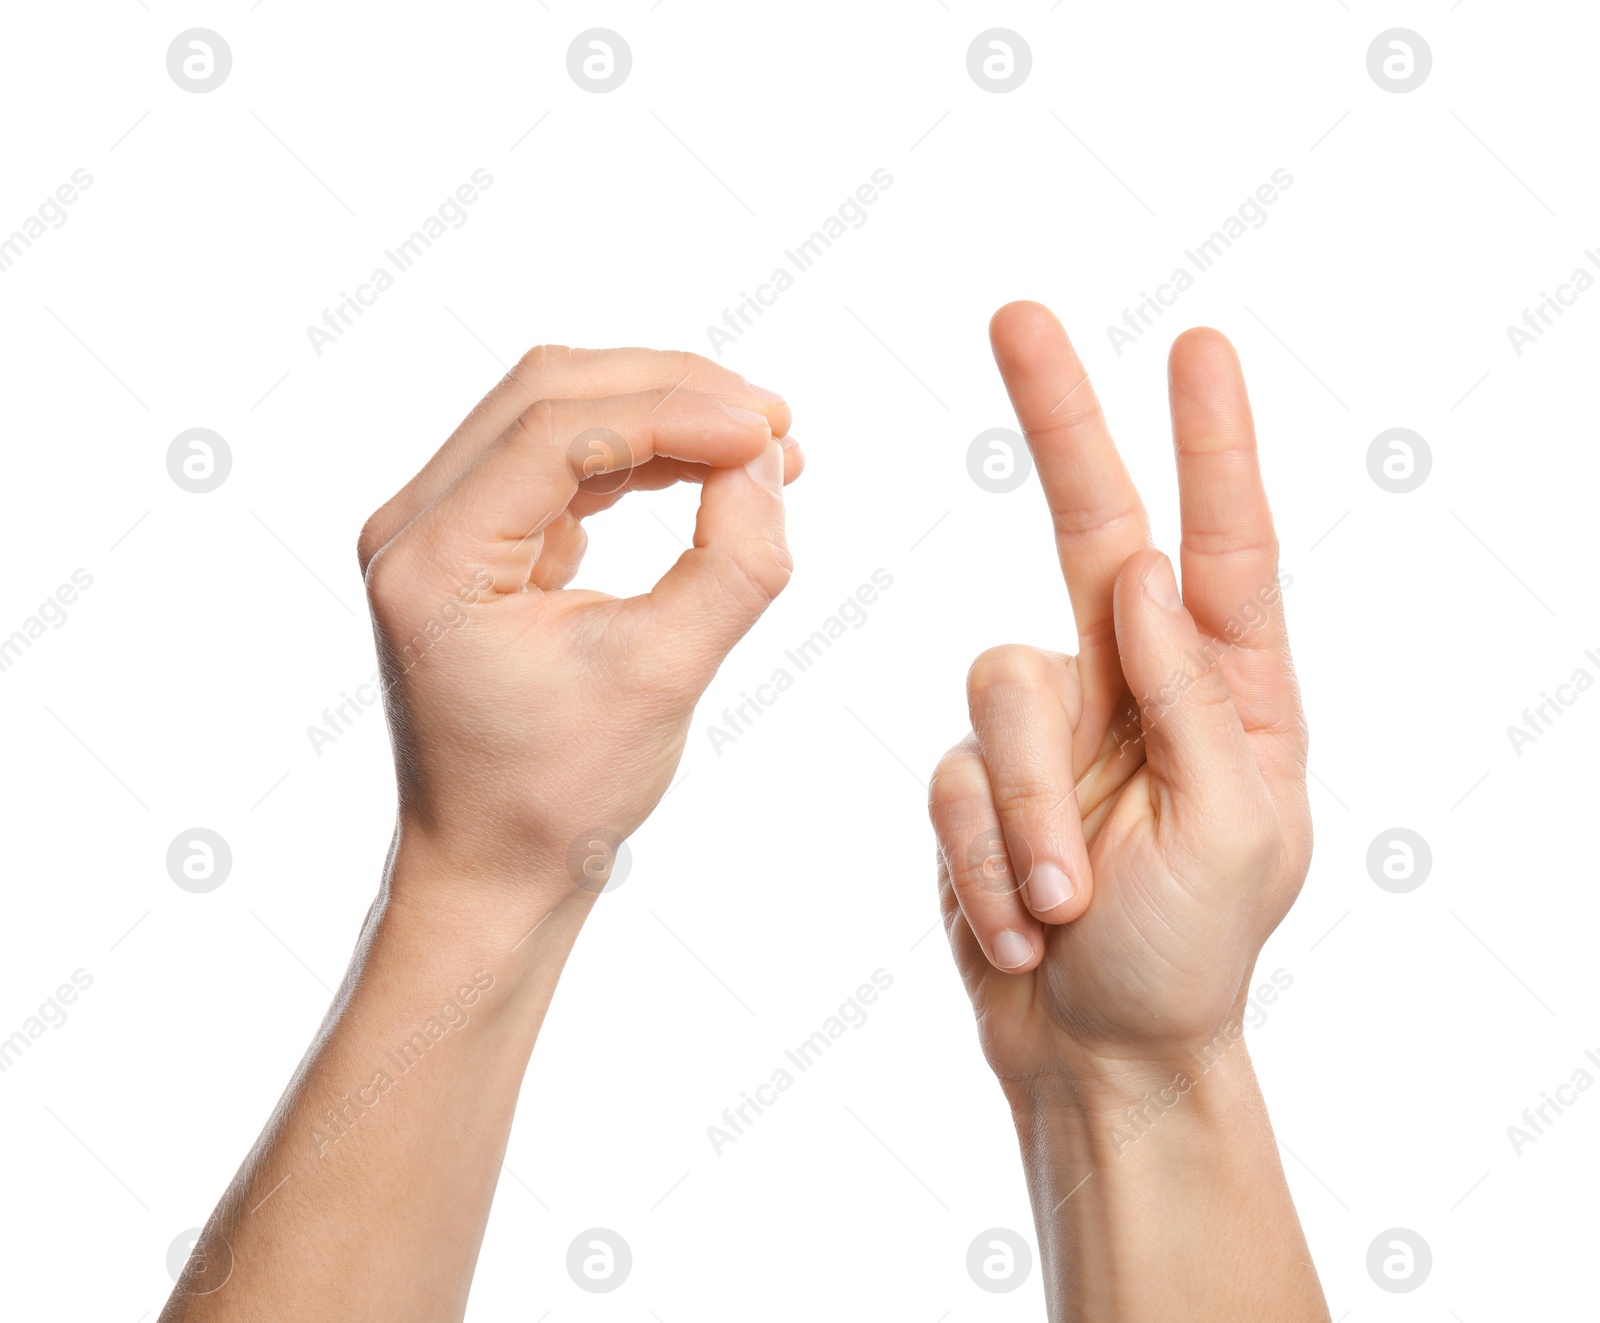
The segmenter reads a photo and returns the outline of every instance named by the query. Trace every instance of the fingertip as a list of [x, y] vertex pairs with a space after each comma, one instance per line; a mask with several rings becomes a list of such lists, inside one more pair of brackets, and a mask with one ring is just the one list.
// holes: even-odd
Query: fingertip
[[1199, 453], [1253, 445], [1253, 425], [1241, 362], [1232, 343], [1221, 332], [1206, 326], [1186, 330], [1173, 343], [1168, 362], [1169, 397], [1175, 444], [1182, 451]]
[[1158, 562], [1166, 562], [1170, 569], [1170, 562], [1160, 550], [1153, 547], [1147, 547], [1127, 557], [1117, 572], [1115, 583], [1119, 591], [1141, 593], [1148, 577]]
[[1159, 607], [1174, 613], [1181, 611], [1183, 606], [1175, 574], [1171, 562], [1165, 555], [1158, 552], [1151, 561], [1142, 582], [1144, 594]]
[[783, 451], [784, 471], [784, 484], [793, 483], [803, 472], [806, 465], [806, 457], [797, 440], [790, 435], [778, 438]]
[[1034, 915], [1041, 923], [1054, 927], [1064, 926], [1082, 918], [1089, 908], [1089, 896], [1075, 893], [1068, 902], [1046, 913], [1034, 911]]
[[1113, 615], [1121, 649], [1126, 660], [1126, 649], [1136, 645], [1135, 640], [1149, 641], [1153, 637], [1167, 638], [1169, 626], [1160, 622], [1187, 619], [1187, 612], [1171, 561], [1160, 551], [1150, 548], [1129, 557], [1118, 572], [1113, 597]]
[[1032, 936], [1014, 928], [1004, 928], [995, 934], [990, 943], [987, 953], [990, 962], [996, 969], [1006, 973], [1022, 973], [1034, 968], [1042, 957], [1042, 952]]
[[735, 405], [724, 403], [721, 406], [725, 412], [747, 430], [751, 437], [760, 437], [763, 444], [774, 435], [771, 421], [766, 413], [748, 409]]
[[1060, 321], [1048, 307], [1032, 300], [1018, 300], [1006, 304], [994, 313], [989, 324], [990, 340], [997, 362], [1005, 365], [1034, 346], [1053, 337], [1064, 338], [1065, 332]]
[[1228, 337], [1218, 329], [1206, 326], [1197, 326], [1186, 329], [1174, 339], [1169, 355], [1169, 365], [1181, 362], [1212, 359], [1230, 361], [1236, 365], [1238, 361], [1237, 353]]
[[778, 393], [746, 381], [747, 387], [758, 402], [758, 408], [768, 420], [773, 436], [782, 437], [787, 433], [792, 423], [792, 410], [783, 396]]
[[997, 310], [991, 317], [990, 326], [991, 333], [1006, 333], [1017, 330], [1060, 327], [1060, 323], [1051, 309], [1038, 301], [1022, 299], [1009, 302]]
[[1074, 921], [1087, 911], [1089, 901], [1087, 877], [1075, 878], [1065, 869], [1053, 863], [1039, 862], [1034, 868], [1023, 888], [1024, 899], [1034, 917], [1047, 924], [1060, 925]]
[[781, 496], [782, 489], [786, 479], [786, 468], [785, 451], [777, 439], [769, 438], [758, 453], [743, 466], [748, 477], [758, 485]]

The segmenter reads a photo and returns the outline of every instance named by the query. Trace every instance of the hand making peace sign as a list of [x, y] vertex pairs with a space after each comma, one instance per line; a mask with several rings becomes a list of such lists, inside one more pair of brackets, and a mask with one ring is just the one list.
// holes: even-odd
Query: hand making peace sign
[[1220, 333], [1198, 328], [1180, 336], [1170, 354], [1170, 394], [1182, 513], [1181, 594], [1168, 559], [1150, 547], [1146, 513], [1114, 446], [1087, 375], [1057, 319], [1037, 303], [1003, 307], [990, 324], [994, 353], [1044, 486], [1078, 635], [1076, 656], [1015, 645], [984, 651], [968, 674], [971, 733], [939, 763], [931, 788], [943, 914], [992, 1065], [1003, 1080], [1027, 1084], [1104, 1061], [1169, 1062], [1186, 1058], [1242, 1010], [1258, 949], [1296, 897], [1308, 869], [1312, 831], [1305, 791], [1306, 732], [1285, 634], [1275, 535], [1258, 467], [1251, 413], [1237, 357]]

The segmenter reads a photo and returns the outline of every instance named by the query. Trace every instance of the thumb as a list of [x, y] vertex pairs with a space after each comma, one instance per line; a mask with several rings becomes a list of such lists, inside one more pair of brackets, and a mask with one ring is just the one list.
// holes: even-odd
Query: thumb
[[770, 439], [762, 453], [742, 467], [713, 468], [704, 479], [693, 544], [649, 593], [643, 622], [657, 640], [667, 630], [675, 641], [669, 653], [685, 667], [684, 682], [698, 693], [707, 686], [726, 655], [786, 586], [793, 566], [784, 535], [784, 454], [779, 440]]
[[1127, 559], [1118, 574], [1114, 594], [1115, 626], [1123, 673], [1138, 708], [1148, 765], [1158, 780], [1180, 800], [1208, 809], [1237, 798], [1249, 779], [1259, 775], [1219, 659], [1230, 645], [1225, 639], [1203, 638], [1181, 599], [1170, 561], [1158, 551], [1144, 550]]

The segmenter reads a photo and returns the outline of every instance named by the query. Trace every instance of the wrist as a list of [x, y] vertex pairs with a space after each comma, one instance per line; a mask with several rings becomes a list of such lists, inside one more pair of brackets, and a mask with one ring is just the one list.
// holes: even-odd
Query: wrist
[[1077, 1050], [1060, 1056], [1053, 1070], [1003, 1082], [1003, 1089], [1019, 1126], [1058, 1121], [1081, 1131], [1086, 1141], [1119, 1152], [1125, 1139], [1140, 1137], [1165, 1117], [1182, 1114], [1189, 1123], [1209, 1123], [1226, 1119], [1242, 1098], [1259, 1097], [1242, 1027], [1236, 1021], [1224, 1026], [1211, 1038], [1155, 1052]]
[[[535, 919], [551, 910], [587, 880], [581, 873], [574, 877], [566, 848], [560, 850], [495, 829], [494, 824], [458, 824], [427, 820], [402, 810], [397, 819], [386, 871], [388, 888], [464, 916], [502, 914], [508, 919], [525, 914]], [[592, 885], [586, 888], [592, 897], [600, 889]]]
[[[1271, 1317], [1328, 1320], [1295, 1216], [1269, 1121], [1242, 1037], [1211, 1057], [1193, 1050], [1136, 1059], [1098, 1057], [1047, 1083], [1008, 1087], [1035, 1215], [1051, 1319]], [[1282, 1307], [1260, 1312], [1263, 1299], [1282, 1296]]]
[[573, 886], [564, 873], [550, 867], [499, 868], [475, 843], [402, 825], [397, 830], [369, 928], [375, 941], [431, 967], [484, 969], [513, 988], [527, 982], [552, 988], [596, 897]]

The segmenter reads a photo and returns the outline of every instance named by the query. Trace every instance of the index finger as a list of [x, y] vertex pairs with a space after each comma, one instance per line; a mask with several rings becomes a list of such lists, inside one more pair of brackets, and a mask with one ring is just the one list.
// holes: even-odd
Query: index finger
[[1047, 308], [1033, 302], [1015, 302], [1000, 309], [991, 321], [990, 332], [995, 357], [1040, 476], [1054, 524], [1058, 554], [1070, 596], [1080, 641], [1079, 653], [1115, 654], [1112, 600], [1117, 571], [1129, 556], [1149, 545], [1148, 523], [1139, 496], [1109, 434], [1101, 407], [1082, 364], [1060, 322]]
[[530, 350], [480, 401], [418, 473], [368, 521], [360, 540], [359, 555], [363, 573], [372, 556], [418, 513], [451, 487], [531, 405], [543, 400], [592, 399], [654, 391], [688, 391], [766, 415], [774, 437], [785, 436], [792, 421], [788, 406], [776, 393], [755, 387], [729, 368], [689, 352], [633, 348], [590, 350], [548, 345]]

